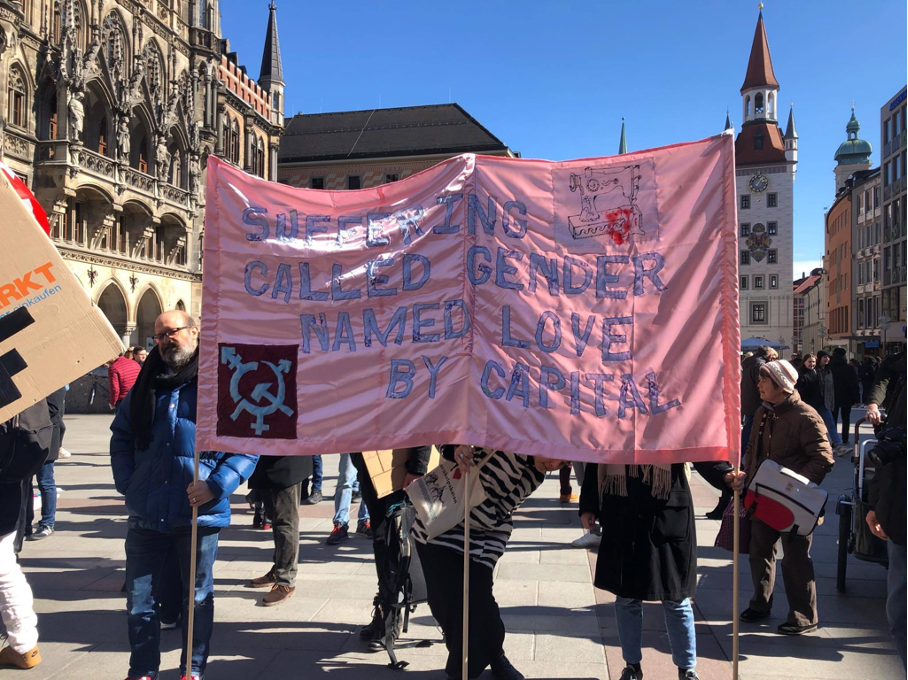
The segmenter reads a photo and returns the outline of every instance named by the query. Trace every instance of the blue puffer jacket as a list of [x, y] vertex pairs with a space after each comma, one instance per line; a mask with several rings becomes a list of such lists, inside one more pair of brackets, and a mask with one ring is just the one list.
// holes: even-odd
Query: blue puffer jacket
[[[185, 489], [193, 482], [197, 393], [197, 379], [192, 380], [171, 390], [157, 389], [152, 441], [146, 450], [137, 451], [134, 433], [130, 421], [130, 407], [133, 391], [123, 401], [111, 426], [112, 434], [110, 446], [112, 470], [117, 491], [124, 495], [130, 522], [142, 528], [164, 531], [191, 526], [191, 510]], [[229, 496], [252, 474], [258, 459], [256, 455], [203, 452], [200, 457], [199, 479], [206, 481], [216, 498], [199, 508], [198, 525], [202, 527], [227, 527], [230, 521]]]

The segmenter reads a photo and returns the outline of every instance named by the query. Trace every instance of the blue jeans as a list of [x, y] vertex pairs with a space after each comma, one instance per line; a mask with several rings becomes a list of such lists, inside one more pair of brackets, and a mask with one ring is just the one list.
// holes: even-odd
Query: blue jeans
[[[357, 472], [349, 453], [340, 454], [338, 480], [334, 498], [335, 506], [334, 525], [348, 525], [350, 517], [349, 513], [352, 500], [353, 486], [356, 480]], [[359, 506], [358, 520], [363, 521], [370, 518], [366, 505], [363, 501]]]
[[818, 410], [818, 412], [822, 417], [827, 428], [827, 435], [832, 445], [837, 446], [843, 444], [841, 436], [837, 433], [836, 421], [830, 409], [824, 407], [824, 408]]
[[896, 544], [890, 539], [887, 546], [889, 559], [889, 565], [887, 578], [888, 592], [886, 609], [888, 622], [904, 667], [906, 666], [906, 588], [906, 551], [908, 547]]
[[[176, 553], [182, 577], [183, 618], [187, 620], [189, 572], [191, 552], [191, 534], [189, 528], [163, 532], [129, 526], [126, 540], [126, 578], [128, 635], [131, 649], [129, 675], [135, 677], [156, 676], [160, 665], [160, 621], [156, 610], [155, 593], [160, 593], [159, 583], [164, 577], [167, 554], [171, 549]], [[191, 674], [202, 675], [207, 665], [213, 625], [213, 569], [218, 549], [218, 529], [199, 528], [198, 535], [194, 627]], [[186, 675], [186, 628], [184, 625], [180, 673]]]
[[[678, 668], [691, 669], [696, 666], [696, 642], [693, 612], [689, 598], [680, 602], [662, 601], [664, 616], [671, 649], [673, 662]], [[615, 607], [618, 632], [623, 658], [626, 664], [639, 664], [642, 658], [643, 610], [641, 600], [617, 597]]]
[[323, 476], [323, 467], [321, 454], [312, 456], [313, 462], [313, 472], [312, 477], [311, 492], [320, 491], [322, 490]]
[[57, 498], [56, 487], [54, 475], [54, 461], [45, 463], [36, 474], [36, 483], [41, 493], [42, 509], [39, 527], [54, 527]]

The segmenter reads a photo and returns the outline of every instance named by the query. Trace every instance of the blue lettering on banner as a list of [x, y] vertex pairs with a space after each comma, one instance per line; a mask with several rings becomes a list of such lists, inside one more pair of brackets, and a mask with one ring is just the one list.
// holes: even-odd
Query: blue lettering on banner
[[328, 227], [323, 225], [322, 223], [330, 223], [331, 218], [326, 215], [308, 215], [306, 218], [306, 239], [305, 239], [307, 246], [311, 246], [313, 240], [313, 236], [318, 233], [327, 233]]
[[356, 352], [356, 347], [349, 312], [343, 311], [338, 313], [335, 330], [334, 340], [331, 351], [335, 352], [339, 350], [342, 343], [346, 343], [349, 351]]
[[513, 347], [525, 349], [529, 346], [529, 341], [511, 337], [511, 307], [505, 304], [502, 308], [502, 340], [501, 345], [504, 347]]
[[420, 229], [419, 222], [425, 213], [421, 205], [416, 205], [394, 214], [396, 219], [405, 244], [409, 245], [411, 242], [411, 227], [420, 237], [425, 233]]
[[521, 397], [524, 408], [529, 407], [530, 398], [529, 391], [529, 366], [518, 361], [515, 366], [507, 392], [506, 400], [511, 401], [516, 395]]
[[365, 309], [363, 313], [364, 323], [364, 347], [372, 347], [372, 337], [375, 336], [383, 347], [387, 347], [388, 339], [393, 329], [397, 326], [397, 335], [393, 342], [398, 345], [402, 344], [406, 326], [407, 307], [403, 306], [396, 309], [388, 326], [384, 333], [379, 329], [374, 310], [370, 308]]
[[507, 263], [507, 259], [513, 259], [519, 261], [523, 259], [523, 252], [507, 250], [499, 247], [497, 252], [495, 285], [501, 288], [513, 290], [523, 290], [524, 284], [508, 280], [506, 277], [517, 272], [517, 268], [512, 266]]
[[279, 295], [283, 295], [285, 303], [289, 303], [292, 292], [292, 278], [290, 265], [286, 263], [279, 264], [272, 292], [272, 299], [277, 299]]
[[390, 238], [381, 236], [382, 222], [386, 220], [390, 217], [390, 213], [367, 213], [367, 236], [366, 243], [367, 247], [378, 247], [385, 246], [390, 244]]
[[[445, 340], [462, 338], [471, 330], [471, 320], [468, 308], [462, 299], [451, 300], [445, 301], [444, 306]], [[455, 307], [460, 309], [463, 315], [463, 323], [461, 329], [454, 331], [453, 311]]]
[[624, 374], [620, 377], [622, 383], [618, 399], [618, 406], [617, 413], [619, 418], [622, 419], [626, 417], [627, 409], [637, 408], [641, 414], [647, 414], [647, 408], [640, 395], [636, 385], [633, 380], [631, 374]]
[[351, 229], [347, 229], [347, 225], [351, 225], [362, 226], [362, 216], [342, 216], [337, 217], [337, 233], [336, 244], [338, 248], [344, 245], [348, 239], [348, 235], [355, 232]]
[[[491, 263], [491, 255], [489, 249], [483, 246], [474, 246], [469, 247], [467, 254], [467, 273], [470, 283], [474, 285], [481, 285], [487, 282], [491, 275], [492, 269], [489, 265], [482, 263], [475, 265], [475, 256], [480, 253], [487, 262]], [[475, 273], [477, 268], [481, 274], [478, 277]]]
[[613, 381], [615, 376], [611, 374], [587, 373], [585, 377], [594, 384], [594, 406], [596, 417], [605, 417], [608, 412], [604, 404], [605, 395], [604, 392], [604, 383]]
[[300, 286], [299, 299], [303, 300], [324, 301], [328, 300], [329, 295], [326, 291], [313, 292], [311, 286], [311, 280], [309, 262], [299, 262]]
[[[548, 353], [556, 352], [561, 345], [562, 335], [560, 318], [553, 312], [549, 311], [545, 311], [540, 316], [537, 326], [535, 337], [537, 347], [542, 351]], [[553, 341], [551, 345], [544, 344], [544, 334], [547, 320], [552, 322]]]
[[502, 380], [506, 375], [504, 368], [494, 360], [488, 360], [484, 368], [481, 378], [481, 388], [486, 395], [491, 398], [497, 400], [501, 398], [505, 393], [505, 389], [500, 386], [491, 391], [489, 385], [489, 379], [492, 371], [495, 371]]
[[[430, 262], [425, 256], [415, 253], [405, 253], [403, 257], [403, 282], [402, 291], [409, 292], [415, 291], [423, 287], [430, 278], [430, 273], [431, 269]], [[412, 280], [412, 268], [414, 263], [419, 263], [422, 267], [422, 275], [420, 279], [414, 283]]]
[[[658, 274], [664, 267], [664, 259], [662, 255], [656, 252], [652, 252], [633, 257], [634, 269], [634, 296], [640, 296], [644, 295], [644, 286], [643, 279], [647, 277], [659, 292], [667, 291], [667, 286], [659, 279]], [[650, 268], [643, 267], [645, 262], [653, 262], [654, 266]]]
[[342, 265], [335, 262], [332, 266], [331, 291], [332, 295], [332, 300], [346, 300], [357, 299], [361, 297], [361, 291], [357, 289], [356, 290], [344, 291], [341, 288], [341, 278], [343, 274]]
[[509, 224], [509, 218], [508, 214], [512, 209], [516, 209], [519, 214], [524, 216], [528, 213], [525, 204], [518, 201], [508, 201], [503, 205], [502, 222], [502, 227], [506, 236], [521, 239], [526, 235], [528, 223], [526, 219], [514, 218], [514, 223], [518, 226], [512, 230]]
[[[413, 379], [415, 375], [415, 367], [412, 361], [404, 359], [391, 359], [390, 379], [386, 394], [386, 398], [397, 399], [404, 399], [409, 395], [413, 388]], [[397, 388], [398, 383], [404, 383], [403, 389], [399, 390]]]
[[490, 236], [494, 234], [494, 226], [497, 219], [497, 209], [495, 197], [491, 196], [488, 199], [488, 212], [483, 211], [478, 195], [472, 194], [468, 194], [468, 215], [467, 219], [468, 233], [475, 234], [475, 223], [477, 216], [485, 233]]
[[627, 336], [623, 334], [612, 333], [612, 327], [619, 325], [626, 325], [633, 324], [633, 317], [627, 316], [621, 317], [608, 317], [603, 319], [603, 335], [601, 347], [601, 357], [603, 361], [621, 361], [633, 359], [631, 351], [617, 352], [611, 352], [612, 344], [627, 343]]
[[627, 295], [627, 291], [610, 289], [608, 285], [618, 283], [620, 276], [608, 273], [608, 264], [629, 264], [629, 257], [625, 255], [603, 255], [597, 257], [596, 298], [626, 299]]
[[321, 312], [316, 319], [316, 315], [306, 313], [300, 315], [302, 338], [303, 344], [302, 351], [305, 355], [311, 353], [311, 333], [314, 332], [323, 351], [327, 352], [329, 347], [329, 333], [325, 313]]
[[576, 355], [581, 358], [588, 343], [594, 323], [596, 319], [595, 315], [590, 315], [587, 319], [586, 325], [583, 332], [580, 331], [580, 315], [575, 312], [571, 314], [571, 326], [574, 339]]
[[[589, 264], [572, 256], [568, 255], [564, 257], [563, 268], [563, 288], [566, 295], [578, 295], [583, 293], [589, 286], [593, 277], [593, 271]], [[583, 273], [583, 283], [578, 286], [573, 286], [574, 267], [579, 267]]]
[[367, 278], [367, 293], [368, 297], [375, 297], [392, 296], [397, 295], [397, 288], [379, 288], [378, 285], [389, 283], [389, 276], [382, 274], [378, 274], [374, 271], [379, 267], [388, 267], [392, 266], [394, 262], [394, 257], [367, 262], [366, 268]]
[[298, 215], [298, 211], [294, 210], [289, 211], [290, 218], [288, 227], [287, 215], [279, 212], [276, 216], [276, 223], [275, 236], [280, 240], [290, 240], [297, 239], [299, 230]]
[[580, 414], [580, 372], [570, 372], [570, 411], [571, 415], [576, 415]]
[[262, 283], [258, 289], [252, 287], [252, 275], [255, 270], [259, 270], [262, 277], [267, 277], [268, 273], [268, 268], [266, 264], [260, 261], [254, 261], [247, 263], [245, 269], [245, 275], [244, 280], [247, 293], [254, 296], [262, 296], [269, 288], [269, 283]]
[[435, 226], [432, 231], [436, 234], [451, 234], [458, 233], [460, 229], [460, 225], [455, 225], [451, 223], [453, 214], [454, 204], [464, 198], [462, 193], [446, 195], [436, 197], [436, 204], [440, 205], [444, 204], [446, 209], [445, 212], [444, 224]]
[[646, 378], [648, 389], [650, 405], [650, 409], [653, 415], [664, 413], [669, 410], [680, 406], [680, 401], [677, 399], [673, 399], [666, 403], [661, 405], [658, 403], [660, 395], [659, 387], [654, 373], [650, 372], [646, 374]]
[[539, 406], [545, 409], [549, 409], [549, 390], [559, 391], [565, 387], [566, 381], [560, 370], [554, 367], [545, 366], [541, 366], [540, 371], [540, 383]]
[[537, 289], [537, 273], [540, 271], [547, 281], [549, 294], [553, 296], [559, 296], [559, 288], [558, 267], [556, 258], [548, 259], [537, 253], [531, 252], [529, 258], [529, 282], [527, 288], [529, 292], [535, 293]]
[[252, 226], [260, 226], [261, 232], [257, 234], [251, 232], [246, 234], [246, 240], [251, 241], [262, 241], [268, 238], [270, 233], [270, 228], [268, 222], [264, 218], [254, 216], [261, 214], [267, 214], [268, 210], [261, 207], [251, 207], [244, 209], [242, 219], [245, 224]]
[[440, 339], [440, 333], [424, 333], [422, 329], [431, 327], [435, 325], [435, 319], [427, 319], [423, 320], [421, 317], [422, 312], [426, 310], [439, 309], [439, 303], [418, 303], [413, 305], [413, 343], [419, 343], [438, 342]]
[[422, 355], [422, 358], [426, 366], [430, 373], [429, 398], [435, 399], [436, 393], [436, 388], [438, 372], [443, 364], [447, 361], [448, 357], [444, 356], [435, 364], [433, 365], [431, 360], [428, 356]]

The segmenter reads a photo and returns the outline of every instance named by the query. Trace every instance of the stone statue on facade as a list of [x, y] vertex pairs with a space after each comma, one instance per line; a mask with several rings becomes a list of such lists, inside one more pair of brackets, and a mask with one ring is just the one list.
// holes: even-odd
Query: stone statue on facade
[[68, 96], [68, 109], [69, 137], [74, 141], [80, 141], [82, 134], [84, 122], [84, 92], [78, 89], [71, 89]]
[[129, 126], [129, 116], [121, 115], [118, 122], [117, 135], [118, 157], [121, 162], [129, 164], [129, 159], [131, 147], [131, 140]]
[[167, 148], [167, 141], [165, 135], [158, 135], [155, 151], [155, 156], [157, 175], [160, 179], [167, 179], [169, 172], [170, 160], [171, 156]]

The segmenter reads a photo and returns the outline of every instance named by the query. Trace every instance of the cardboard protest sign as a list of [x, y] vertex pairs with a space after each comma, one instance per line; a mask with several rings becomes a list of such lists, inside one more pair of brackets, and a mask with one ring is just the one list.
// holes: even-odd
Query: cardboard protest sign
[[398, 182], [356, 191], [323, 191], [292, 188], [251, 177], [216, 159], [209, 158], [198, 428], [198, 448], [282, 455], [389, 449], [425, 444], [462, 443], [575, 460], [644, 463], [738, 458], [740, 446], [736, 216], [732, 136], [613, 157], [559, 162], [464, 155]]
[[[406, 449], [391, 449], [376, 451], [364, 451], [363, 456], [365, 464], [378, 498], [382, 498], [394, 492], [402, 489], [407, 473], [406, 465], [409, 455]], [[440, 454], [437, 448], [433, 446], [427, 467], [430, 471], [438, 465], [440, 458]]]
[[0, 172], [0, 268], [0, 422], [7, 420], [51, 393], [119, 354], [122, 350], [120, 339], [100, 310], [94, 307], [87, 293], [67, 266], [23, 199], [14, 189], [6, 175]]

